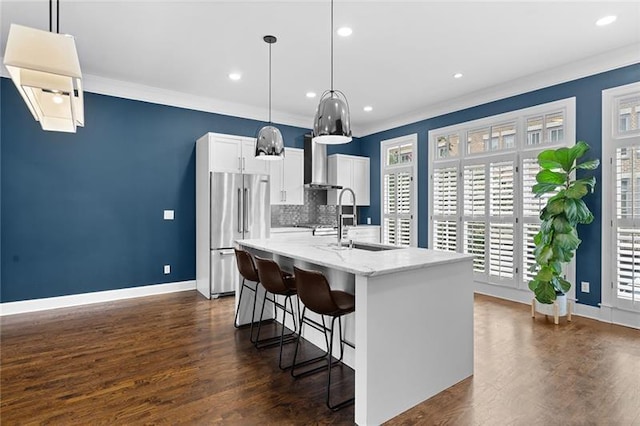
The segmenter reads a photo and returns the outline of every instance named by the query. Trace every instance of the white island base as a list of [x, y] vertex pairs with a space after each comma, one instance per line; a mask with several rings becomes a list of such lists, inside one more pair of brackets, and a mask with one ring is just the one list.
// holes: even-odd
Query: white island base
[[[356, 312], [347, 317], [345, 334], [348, 341], [355, 341], [355, 351], [346, 351], [344, 362], [355, 369], [355, 422], [360, 425], [377, 425], [394, 417], [473, 374], [473, 308], [472, 257], [463, 255], [415, 248], [371, 252], [357, 249], [339, 251], [331, 248], [332, 238], [312, 237], [306, 239], [282, 241], [266, 240], [242, 240], [237, 242], [241, 247], [263, 257], [271, 257], [279, 263], [284, 270], [291, 270], [293, 264], [302, 268], [323, 270], [333, 288], [355, 292]], [[303, 337], [325, 350], [323, 337], [307, 326]]]

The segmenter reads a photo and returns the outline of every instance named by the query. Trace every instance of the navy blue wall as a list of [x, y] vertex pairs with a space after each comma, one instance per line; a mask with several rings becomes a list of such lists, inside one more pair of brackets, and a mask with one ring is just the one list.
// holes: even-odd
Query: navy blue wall
[[[576, 137], [589, 143], [591, 147], [590, 157], [601, 158], [602, 148], [601, 128], [602, 116], [601, 106], [602, 90], [622, 85], [640, 81], [640, 63], [622, 68], [557, 85], [433, 118], [370, 135], [361, 139], [360, 147], [362, 155], [371, 157], [371, 206], [362, 210], [361, 217], [370, 216], [373, 223], [380, 224], [380, 141], [414, 133], [418, 133], [418, 180], [419, 184], [418, 205], [418, 244], [422, 247], [428, 246], [428, 156], [430, 152], [427, 145], [429, 130], [465, 122], [570, 97], [576, 97]], [[598, 187], [595, 193], [585, 199], [597, 219], [589, 226], [578, 229], [583, 242], [577, 254], [577, 282], [588, 280], [591, 284], [590, 293], [582, 293], [577, 285], [576, 294], [581, 303], [596, 306], [601, 300], [601, 211], [601, 191]], [[598, 182], [601, 182], [601, 168], [595, 174]]]
[[[254, 137], [263, 122], [88, 93], [85, 98], [86, 126], [74, 134], [44, 132], [33, 118], [10, 80], [1, 77], [0, 131], [1, 237], [0, 302], [7, 302], [195, 279], [195, 140], [207, 131]], [[303, 136], [309, 129], [279, 125], [287, 146], [304, 147]], [[349, 145], [329, 148], [329, 152], [359, 154], [359, 144], [357, 140]], [[163, 221], [163, 209], [175, 209], [175, 221]], [[163, 264], [172, 265], [171, 275], [163, 275]]]

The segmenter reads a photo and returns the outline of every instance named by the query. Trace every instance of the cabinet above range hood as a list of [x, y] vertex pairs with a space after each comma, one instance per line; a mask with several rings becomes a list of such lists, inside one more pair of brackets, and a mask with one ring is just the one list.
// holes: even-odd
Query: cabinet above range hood
[[310, 189], [324, 190], [333, 189], [342, 189], [342, 186], [332, 185], [327, 182], [327, 146], [323, 144], [318, 144], [312, 141], [311, 135], [305, 135], [304, 140], [304, 183], [305, 188]]

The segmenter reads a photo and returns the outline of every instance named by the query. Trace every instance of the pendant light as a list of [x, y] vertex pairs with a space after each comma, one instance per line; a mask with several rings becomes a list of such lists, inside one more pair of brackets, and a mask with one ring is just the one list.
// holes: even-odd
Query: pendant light
[[331, 88], [322, 95], [317, 109], [314, 121], [313, 136], [312, 140], [317, 143], [326, 144], [342, 144], [349, 143], [352, 139], [352, 133], [350, 127], [350, 116], [348, 102], [345, 95], [340, 91], [334, 90], [333, 85], [333, 40], [334, 36], [333, 13], [333, 0], [331, 0]]
[[10, 28], [4, 58], [4, 63], [18, 91], [27, 105], [35, 120], [39, 122], [43, 130], [75, 133], [77, 126], [84, 126], [84, 112], [82, 82], [82, 76], [75, 43], [73, 36], [59, 33], [59, 0], [56, 0], [57, 10], [57, 33], [52, 32], [52, 0], [49, 0], [49, 32], [14, 24]]
[[256, 141], [255, 157], [258, 159], [269, 160], [279, 160], [284, 158], [284, 144], [282, 135], [279, 129], [271, 125], [271, 45], [277, 41], [276, 37], [271, 35], [267, 35], [262, 38], [269, 46], [269, 124], [261, 128], [258, 133]]

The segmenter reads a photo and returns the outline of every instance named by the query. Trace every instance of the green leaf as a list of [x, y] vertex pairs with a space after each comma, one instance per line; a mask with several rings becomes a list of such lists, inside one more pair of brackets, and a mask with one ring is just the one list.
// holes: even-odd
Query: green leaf
[[538, 153], [538, 164], [544, 169], [561, 169], [563, 165], [559, 163], [556, 157], [555, 150], [546, 150]]
[[590, 211], [588, 215], [582, 222], [581, 220], [581, 224], [588, 224], [592, 223], [594, 219], [594, 216]]
[[574, 182], [566, 191], [566, 197], [569, 198], [578, 199], [584, 197], [589, 191], [586, 184], [579, 182]]
[[[553, 251], [550, 245], [545, 245], [541, 246], [540, 250], [536, 254], [536, 262], [540, 265], [546, 265], [553, 256]], [[538, 273], [539, 276], [546, 269], [543, 267]], [[536, 250], [539, 248], [537, 246]], [[550, 270], [548, 268], [546, 270]]]
[[556, 233], [566, 233], [572, 230], [572, 226], [567, 220], [564, 215], [559, 215], [554, 218], [552, 223], [554, 229]]
[[535, 279], [542, 282], [545, 281], [549, 281], [554, 277], [554, 273], [552, 269], [546, 266], [543, 266], [540, 270], [535, 277]]
[[548, 170], [542, 170], [536, 174], [536, 180], [538, 183], [549, 184], [561, 185], [566, 182], [567, 174], [562, 172], [556, 172]]
[[548, 202], [546, 208], [550, 214], [555, 215], [557, 215], [561, 213], [565, 210], [565, 202], [570, 200], [563, 198], [561, 199], [556, 199]]
[[571, 287], [571, 283], [559, 276], [557, 276], [554, 280], [554, 284], [556, 289], [561, 292], [566, 294], [570, 289]]
[[542, 234], [543, 233], [539, 232], [534, 236], [534, 242], [536, 246], [540, 245], [540, 243], [542, 240]]
[[577, 200], [570, 198], [566, 198], [564, 204], [564, 212], [566, 217], [570, 223], [574, 224], [578, 222], [577, 202], [582, 200]]
[[571, 233], [564, 233], [562, 234], [557, 234], [556, 233], [553, 246], [555, 250], [556, 246], [557, 247], [565, 251], [575, 251], [578, 247], [581, 242], [579, 238]]
[[573, 199], [576, 206], [577, 219], [577, 223], [585, 223], [589, 220], [590, 216], [592, 221], [592, 214], [582, 199]]
[[541, 303], [547, 304], [551, 304], [556, 299], [556, 295], [555, 288], [550, 282], [539, 282], [534, 291], [537, 300]]
[[590, 148], [588, 144], [587, 144], [583, 141], [578, 141], [574, 146], [570, 148], [570, 155], [572, 165], [573, 163], [576, 159], [577, 159], [582, 157], [585, 153], [589, 151]]
[[559, 184], [539, 183], [535, 184], [534, 184], [532, 188], [532, 192], [538, 197], [542, 196], [544, 194], [552, 192], [555, 192]]
[[553, 220], [546, 220], [542, 222], [540, 227], [540, 231], [542, 234], [546, 234], [550, 232], [552, 228], [553, 224]]
[[595, 177], [591, 176], [593, 177], [579, 179], [574, 182], [579, 183], [583, 183], [588, 186], [590, 187], [592, 193], [595, 187], [596, 181]]
[[539, 284], [539, 281], [538, 281], [534, 279], [534, 280], [529, 281], [528, 286], [530, 289], [530, 290], [535, 292], [535, 290]]
[[565, 172], [569, 172], [572, 168], [575, 157], [571, 157], [571, 153], [569, 148], [560, 148], [555, 151], [556, 160], [560, 163], [562, 168]]
[[576, 167], [577, 169], [590, 170], [594, 170], [598, 168], [600, 164], [599, 158], [594, 160], [586, 161], [577, 165]]

